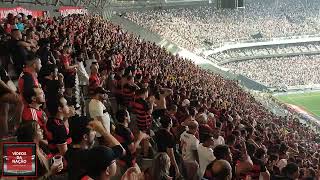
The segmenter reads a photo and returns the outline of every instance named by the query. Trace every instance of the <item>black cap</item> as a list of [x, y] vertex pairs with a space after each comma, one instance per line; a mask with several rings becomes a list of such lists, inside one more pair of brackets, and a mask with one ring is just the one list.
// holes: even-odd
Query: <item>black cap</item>
[[99, 86], [100, 87], [95, 88], [92, 93], [95, 94], [106, 94], [110, 91], [105, 90], [104, 88]]
[[88, 155], [89, 160], [87, 163], [87, 170], [88, 176], [89, 176], [94, 179], [95, 178], [99, 177], [101, 173], [107, 169], [111, 164], [115, 162], [115, 160], [123, 155], [123, 150], [121, 146], [119, 145], [111, 148], [104, 146], [96, 146], [89, 150]]
[[75, 144], [79, 143], [82, 141], [83, 135], [84, 135], [90, 132], [90, 130], [87, 126], [89, 125], [90, 120], [88, 117], [84, 116], [80, 116], [80, 117], [75, 116], [70, 118], [69, 119], [69, 123], [70, 135], [72, 139]]

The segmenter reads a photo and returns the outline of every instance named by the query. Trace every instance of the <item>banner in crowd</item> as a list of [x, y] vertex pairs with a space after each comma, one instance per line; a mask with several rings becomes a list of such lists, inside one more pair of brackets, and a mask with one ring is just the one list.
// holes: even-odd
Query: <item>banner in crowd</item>
[[39, 17], [44, 15], [44, 11], [36, 10], [29, 10], [19, 6], [11, 8], [0, 8], [0, 19], [6, 18], [9, 13], [13, 14], [15, 16], [20, 13], [22, 13], [26, 15], [32, 15], [34, 17]]
[[88, 14], [88, 13], [87, 9], [79, 7], [67, 6], [62, 6], [64, 7], [60, 7], [59, 10], [60, 14], [65, 17], [66, 16], [73, 14]]

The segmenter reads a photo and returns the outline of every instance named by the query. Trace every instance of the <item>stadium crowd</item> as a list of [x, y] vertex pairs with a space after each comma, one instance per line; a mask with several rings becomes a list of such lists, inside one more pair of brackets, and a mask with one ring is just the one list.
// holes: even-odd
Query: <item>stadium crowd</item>
[[[279, 117], [269, 112], [248, 93], [242, 90], [237, 83], [201, 69], [190, 61], [171, 54], [157, 45], [142, 40], [107, 21], [95, 16], [83, 16], [75, 15], [67, 17], [39, 18], [26, 17], [23, 13], [16, 16], [9, 14], [3, 25], [4, 32], [1, 37], [1, 48], [7, 51], [1, 51], [1, 64], [0, 98], [2, 115], [0, 119], [1, 136], [16, 135], [19, 142], [35, 142], [37, 147], [37, 179], [136, 179], [164, 180], [175, 179], [265, 179], [320, 179], [320, 151], [318, 134], [291, 116]], [[82, 105], [75, 101], [77, 87], [89, 100]], [[18, 88], [13, 83], [16, 78], [10, 71], [12, 66], [18, 76]], [[152, 165], [147, 166], [139, 161], [152, 158]]]
[[182, 47], [193, 51], [197, 49], [205, 47], [209, 44], [213, 44], [213, 46], [219, 46], [224, 42], [228, 41], [251, 40], [256, 38], [265, 39], [306, 34], [317, 34], [319, 30], [319, 1], [315, 0], [302, 1], [300, 0], [273, 0], [269, 1], [259, 0], [248, 0], [245, 9], [231, 10], [219, 10], [214, 7], [207, 6], [203, 7], [156, 10], [148, 10], [144, 12], [135, 12], [127, 13], [127, 18], [145, 27]]
[[319, 84], [320, 82], [317, 78], [320, 74], [318, 67], [319, 67], [320, 63], [319, 55], [313, 55], [309, 56], [280, 57], [276, 58], [257, 59], [245, 61], [228, 63], [223, 66], [229, 68], [231, 72], [238, 74], [242, 74], [267, 86], [272, 87], [284, 87], [302, 85], [310, 85]]
[[209, 59], [213, 62], [218, 64], [221, 63], [225, 63], [229, 60], [239, 59], [243, 58], [254, 59], [258, 57], [265, 56], [275, 56], [293, 54], [297, 54], [310, 53], [312, 52], [317, 53], [320, 49], [320, 45], [317, 41], [316, 43], [306, 43], [296, 44], [276, 45], [264, 47], [251, 47], [239, 49], [231, 49], [209, 55]]

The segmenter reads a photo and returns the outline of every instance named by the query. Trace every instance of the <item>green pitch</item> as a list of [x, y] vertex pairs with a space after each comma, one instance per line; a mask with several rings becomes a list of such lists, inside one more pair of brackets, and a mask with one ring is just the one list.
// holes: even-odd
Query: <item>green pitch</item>
[[288, 95], [278, 96], [276, 96], [280, 101], [298, 106], [308, 112], [320, 117], [320, 92], [313, 92], [311, 93], [292, 94]]

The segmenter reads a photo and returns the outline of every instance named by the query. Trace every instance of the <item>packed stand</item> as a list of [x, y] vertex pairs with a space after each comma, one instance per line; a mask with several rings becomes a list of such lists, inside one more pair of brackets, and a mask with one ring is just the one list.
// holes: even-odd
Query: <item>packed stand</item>
[[259, 0], [249, 0], [245, 2], [245, 9], [232, 10], [228, 9], [220, 10], [216, 9], [214, 4], [203, 7], [173, 9], [149, 10], [142, 12], [133, 12], [127, 13], [126, 17], [136, 23], [172, 41], [178, 45], [189, 50], [193, 51], [207, 46], [207, 44], [211, 44], [215, 47], [220, 46], [223, 42], [245, 40], [270, 39], [276, 37], [281, 37], [311, 34], [318, 34], [319, 26], [319, 1], [315, 0], [302, 1], [300, 0], [273, 0], [269, 1]]
[[[18, 142], [35, 142], [37, 147], [38, 178], [47, 179], [149, 179], [155, 180], [184, 179], [259, 179], [260, 175], [264, 179], [317, 179], [320, 174], [319, 157], [319, 136], [309, 128], [303, 126], [293, 117], [277, 117], [268, 111], [249, 94], [241, 89], [236, 82], [228, 80], [199, 68], [190, 61], [171, 54], [164, 49], [152, 43], [143, 41], [135, 36], [124, 31], [119, 27], [98, 17], [88, 16], [71, 16], [63, 18], [38, 18], [26, 17], [22, 14], [15, 17], [10, 14], [4, 23], [1, 45], [8, 50], [1, 57], [1, 109], [8, 114], [7, 118], [1, 117], [1, 126], [2, 137], [14, 132]], [[7, 73], [13, 66], [18, 79], [18, 88], [10, 87], [17, 78]], [[74, 100], [77, 87], [83, 97], [80, 103]]]
[[229, 63], [224, 65], [224, 67], [229, 68], [230, 71], [237, 74], [241, 74], [247, 77], [263, 84], [270, 87], [280, 87], [280, 88], [292, 86], [305, 85], [310, 85], [319, 84], [320, 82], [317, 77], [320, 75], [318, 69], [320, 62], [319, 55], [312, 55], [308, 56], [281, 57], [275, 58], [258, 59]]
[[320, 43], [318, 42], [313, 42], [309, 43], [290, 44], [280, 45], [275, 45], [263, 47], [250, 47], [238, 49], [231, 49], [224, 51], [212, 54], [208, 57], [211, 61], [218, 64], [221, 63], [221, 64], [225, 63], [229, 60], [235, 60], [243, 58], [250, 59], [254, 59], [258, 57], [269, 56], [275, 56], [293, 54], [314, 53], [318, 53], [320, 49]]

